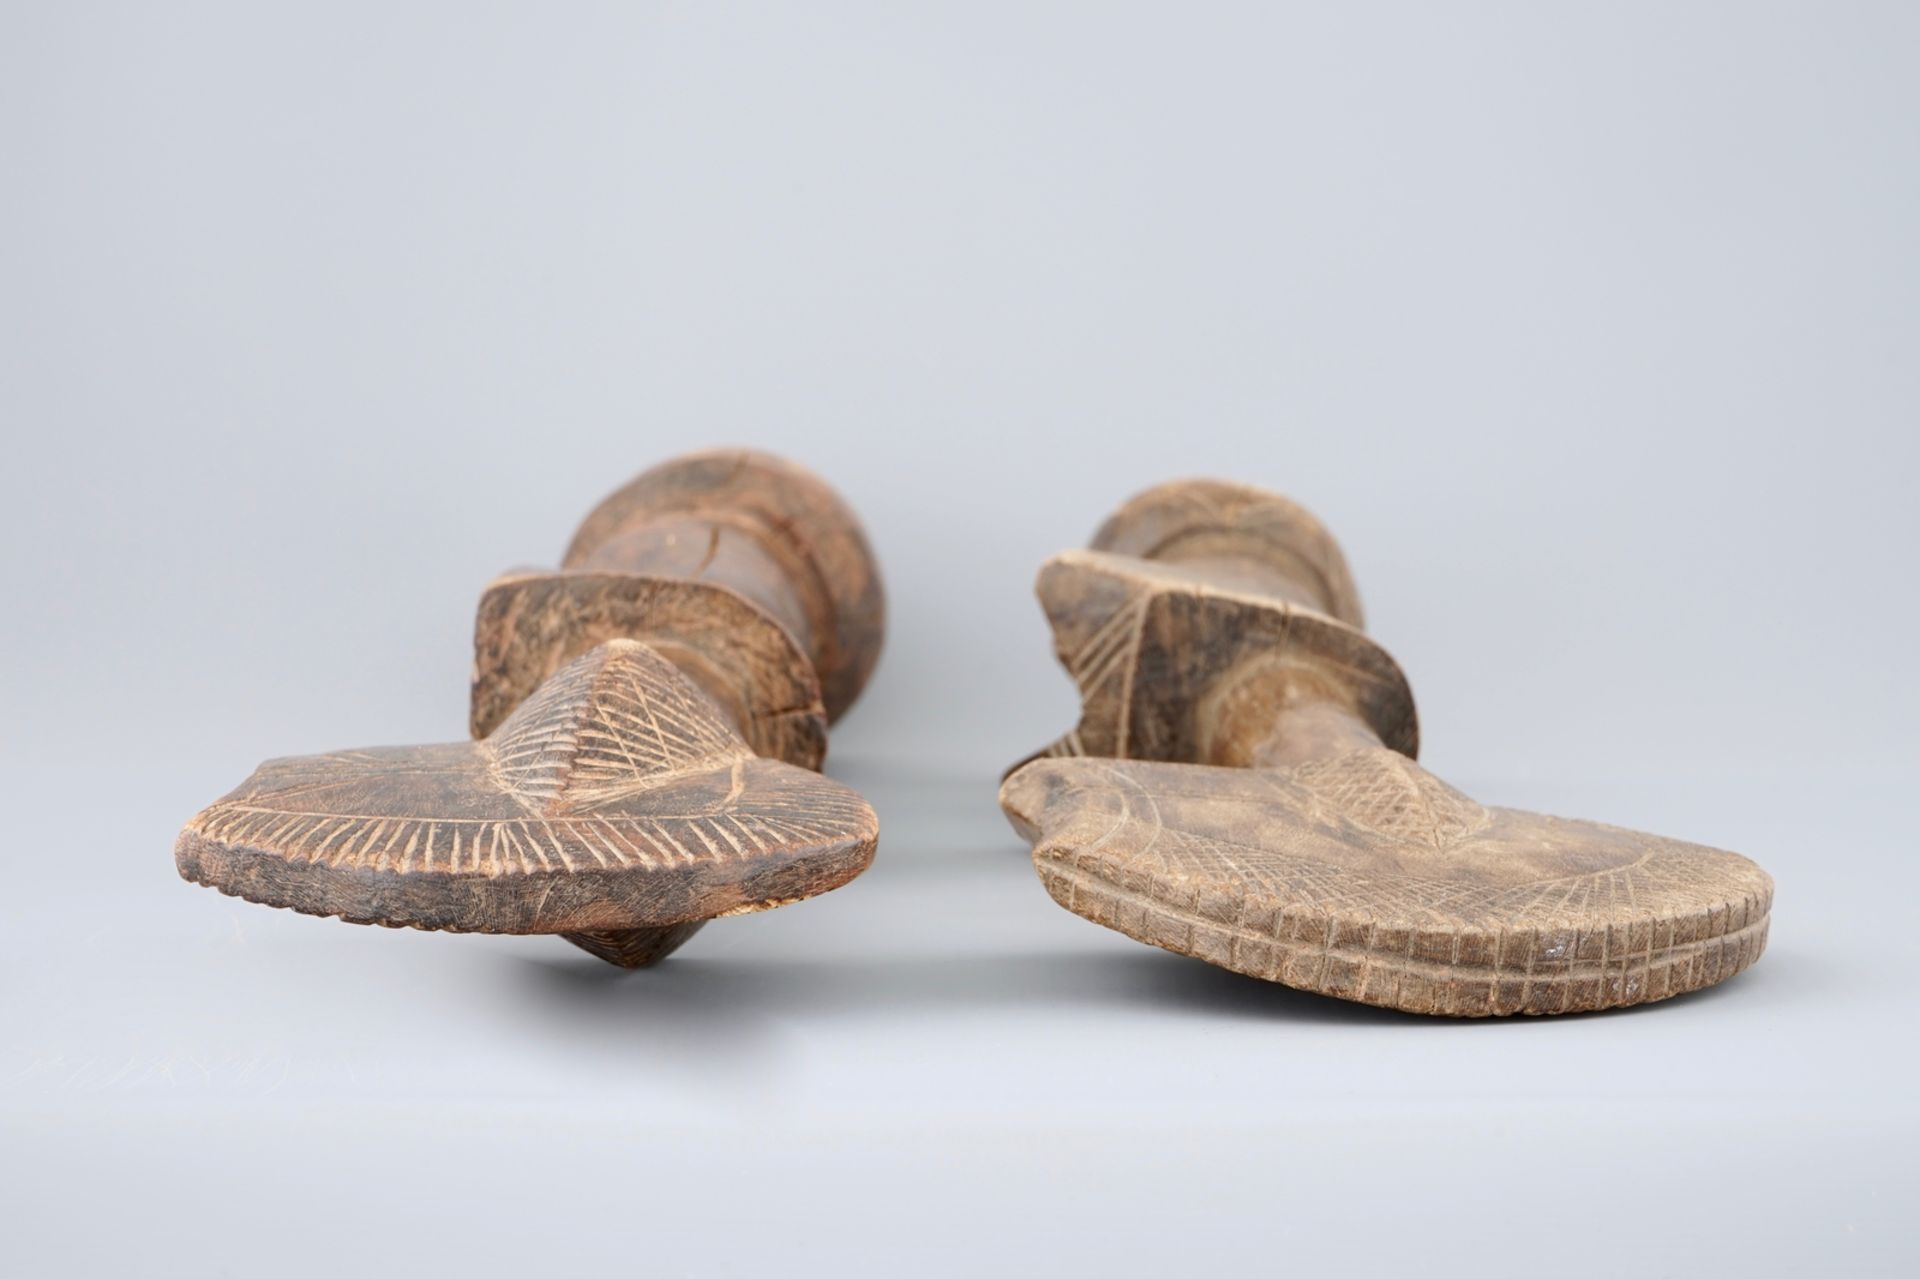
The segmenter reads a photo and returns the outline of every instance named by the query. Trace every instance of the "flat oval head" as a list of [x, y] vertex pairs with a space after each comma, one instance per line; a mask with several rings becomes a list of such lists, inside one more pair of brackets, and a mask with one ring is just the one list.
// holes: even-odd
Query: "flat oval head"
[[1245, 769], [1097, 759], [1047, 759], [1028, 764], [1005, 782], [1000, 801], [1016, 827], [1033, 842], [1035, 867], [1052, 897], [1067, 909], [1144, 942], [1291, 987], [1411, 1012], [1451, 1016], [1561, 1013], [1619, 1007], [1666, 998], [1722, 981], [1756, 961], [1766, 942], [1773, 882], [1756, 864], [1737, 854], [1620, 828], [1480, 805], [1396, 752], [1373, 746], [1282, 769]]
[[709, 698], [644, 643], [616, 639], [565, 665], [484, 741], [358, 750], [268, 761], [234, 791], [191, 819], [175, 844], [181, 876], [255, 902], [361, 923], [508, 934], [681, 930], [704, 919], [772, 908], [838, 887], [868, 867], [877, 838], [874, 812], [855, 792], [806, 769], [756, 756]]

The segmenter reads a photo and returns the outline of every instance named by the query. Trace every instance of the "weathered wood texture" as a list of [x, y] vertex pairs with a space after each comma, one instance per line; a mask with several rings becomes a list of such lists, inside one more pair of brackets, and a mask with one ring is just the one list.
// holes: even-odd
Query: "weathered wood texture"
[[612, 572], [517, 572], [497, 578], [484, 592], [477, 608], [471, 730], [475, 738], [488, 735], [560, 666], [610, 638], [639, 639], [667, 659], [714, 700], [757, 753], [816, 770], [825, 759], [828, 723], [812, 663], [781, 624], [735, 591], [713, 583]]
[[840, 886], [870, 864], [878, 828], [870, 806], [845, 787], [818, 776], [829, 714], [821, 674], [833, 680], [835, 714], [857, 695], [878, 654], [885, 610], [876, 568], [854, 516], [816, 477], [766, 454], [700, 454], [650, 470], [589, 515], [567, 559], [581, 568], [508, 574], [488, 587], [477, 611], [472, 743], [362, 750], [267, 762], [237, 790], [192, 819], [175, 847], [182, 876], [250, 900], [363, 923], [497, 933], [559, 933], [596, 956], [633, 968], [662, 959], [712, 917], [768, 909]]
[[1773, 884], [1754, 863], [1733, 853], [1612, 827], [1480, 805], [1412, 762], [1419, 740], [1411, 692], [1394, 658], [1356, 626], [1360, 609], [1340, 551], [1316, 520], [1286, 500], [1241, 486], [1195, 481], [1164, 486], [1132, 501], [1100, 531], [1101, 550], [1061, 554], [1041, 570], [1038, 588], [1062, 660], [1084, 696], [1080, 727], [1010, 775], [1001, 804], [1033, 846], [1036, 869], [1049, 892], [1064, 907], [1139, 940], [1288, 986], [1412, 1012], [1460, 1016], [1581, 1011], [1645, 1003], [1722, 981], [1758, 959], [1766, 940]]
[[363, 923], [514, 934], [661, 928], [777, 906], [839, 886], [869, 865], [877, 832], [872, 810], [854, 791], [810, 771], [756, 756], [704, 694], [643, 643], [613, 639], [561, 669], [485, 741], [348, 751], [268, 761], [234, 791], [195, 817], [180, 837], [176, 856], [183, 876], [250, 900]]

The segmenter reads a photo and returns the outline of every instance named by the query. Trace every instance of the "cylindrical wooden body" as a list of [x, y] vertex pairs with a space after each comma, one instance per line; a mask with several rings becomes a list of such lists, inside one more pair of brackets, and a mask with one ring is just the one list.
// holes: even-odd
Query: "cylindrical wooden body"
[[1182, 480], [1156, 486], [1130, 499], [1105, 521], [1090, 544], [1090, 549], [1135, 557], [1176, 567], [1220, 590], [1270, 597], [1311, 608], [1357, 628], [1365, 624], [1359, 598], [1343, 555], [1331, 532], [1309, 511], [1281, 495], [1248, 486], [1212, 480]]
[[583, 521], [563, 562], [565, 568], [681, 578], [720, 585], [739, 593], [784, 627], [815, 666], [828, 718], [836, 720], [858, 696], [876, 663], [884, 631], [885, 601], [876, 563], [856, 516], [828, 485], [810, 472], [780, 458], [748, 450], [725, 450], [684, 456], [647, 471], [604, 500]]

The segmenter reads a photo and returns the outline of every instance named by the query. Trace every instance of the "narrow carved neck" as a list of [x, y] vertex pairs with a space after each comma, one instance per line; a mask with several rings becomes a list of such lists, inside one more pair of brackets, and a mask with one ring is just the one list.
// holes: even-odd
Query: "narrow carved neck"
[[1229, 767], [1291, 767], [1368, 748], [1386, 749], [1380, 736], [1357, 709], [1351, 688], [1337, 673], [1316, 662], [1280, 658], [1250, 662], [1217, 685], [1197, 708], [1203, 727], [1204, 748], [1200, 762]]
[[1293, 767], [1366, 749], [1386, 749], [1380, 738], [1351, 706], [1332, 700], [1311, 700], [1287, 707], [1277, 718], [1270, 732], [1255, 744], [1248, 759], [1251, 767]]

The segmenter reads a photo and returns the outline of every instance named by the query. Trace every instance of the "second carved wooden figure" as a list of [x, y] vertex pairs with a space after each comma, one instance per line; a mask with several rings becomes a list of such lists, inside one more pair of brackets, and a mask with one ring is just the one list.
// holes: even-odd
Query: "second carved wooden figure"
[[1141, 941], [1291, 987], [1418, 1013], [1470, 1016], [1581, 1011], [1646, 1003], [1723, 981], [1757, 960], [1766, 942], [1773, 884], [1756, 864], [1737, 854], [1640, 832], [1480, 804], [1414, 763], [1419, 737], [1411, 689], [1392, 655], [1363, 631], [1359, 602], [1340, 547], [1312, 515], [1283, 497], [1238, 485], [1193, 480], [1161, 486], [1126, 503], [1099, 531], [1090, 550], [1061, 553], [1042, 569], [1037, 588], [1061, 658], [1084, 698], [1079, 727], [1010, 774], [1001, 791], [1002, 808], [1033, 845], [1033, 862], [1048, 892], [1065, 908]]

